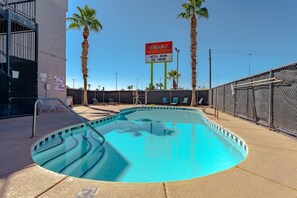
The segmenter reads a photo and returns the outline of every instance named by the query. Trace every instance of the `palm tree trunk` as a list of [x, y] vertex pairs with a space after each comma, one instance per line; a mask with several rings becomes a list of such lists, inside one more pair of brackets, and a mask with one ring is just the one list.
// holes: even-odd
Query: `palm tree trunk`
[[88, 27], [85, 27], [84, 29], [83, 36], [84, 40], [82, 44], [82, 54], [81, 58], [82, 62], [82, 71], [84, 83], [83, 103], [83, 106], [88, 106], [87, 89], [87, 84], [88, 70], [87, 66], [88, 60], [88, 52], [89, 46], [88, 41], [89, 31]]
[[173, 77], [173, 89], [176, 90], [177, 88], [177, 84], [175, 79]]
[[197, 45], [196, 36], [197, 38], [196, 25], [197, 25], [195, 13], [193, 13], [193, 15], [191, 17], [191, 31], [190, 35], [191, 39], [191, 58], [192, 76], [192, 95], [191, 106], [195, 106], [196, 104], [196, 53]]

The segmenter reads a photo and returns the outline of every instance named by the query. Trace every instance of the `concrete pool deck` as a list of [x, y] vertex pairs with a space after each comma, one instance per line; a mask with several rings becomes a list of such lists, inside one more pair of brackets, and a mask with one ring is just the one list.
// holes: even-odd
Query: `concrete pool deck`
[[[173, 197], [177, 198], [186, 197], [276, 197], [297, 198], [297, 139], [292, 138], [275, 132], [270, 131], [266, 128], [238, 118], [235, 118], [227, 114], [220, 112], [220, 118], [216, 119], [210, 115], [206, 115], [213, 121], [235, 133], [245, 140], [249, 148], [249, 154], [246, 160], [242, 163], [228, 170], [204, 177], [190, 180], [175, 182], [151, 183], [139, 184], [96, 181], [75, 178], [51, 172], [44, 169], [34, 164], [31, 158], [30, 151], [30, 147], [37, 139], [50, 132], [56, 129], [73, 124], [73, 119], [70, 115], [66, 116], [58, 113], [49, 115], [45, 118], [40, 120], [40, 125], [37, 129], [37, 136], [34, 138], [30, 138], [32, 117], [26, 117], [0, 120], [0, 197], [82, 197], [87, 194], [97, 197], [165, 197]], [[108, 106], [75, 107], [74, 110], [87, 119], [92, 120], [116, 113], [121, 108], [132, 107], [127, 105], [112, 106]], [[59, 125], [53, 126], [53, 122], [59, 122]]]

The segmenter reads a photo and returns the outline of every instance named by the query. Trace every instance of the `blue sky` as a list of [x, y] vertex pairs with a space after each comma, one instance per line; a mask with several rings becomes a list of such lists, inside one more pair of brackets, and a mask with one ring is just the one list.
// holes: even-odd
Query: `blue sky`
[[[180, 5], [187, 1], [181, 0], [127, 0], [123, 1], [115, 0], [70, 0], [69, 5], [68, 17], [77, 12], [76, 7], [86, 5], [97, 10], [97, 17], [103, 26], [103, 30], [99, 33], [91, 32], [89, 39], [90, 44], [89, 55], [89, 75], [88, 82], [93, 89], [104, 86], [106, 90], [115, 90], [116, 82], [116, 71], [118, 75], [118, 89], [127, 89], [128, 84], [136, 87], [137, 77], [139, 89], [147, 87], [150, 82], [150, 65], [145, 64], [145, 43], [172, 40], [174, 47], [180, 48], [179, 65], [179, 70], [182, 76], [179, 81], [180, 87], [191, 88], [190, 31], [190, 21], [176, 18], [177, 14], [183, 11]], [[269, 0], [252, 0], [248, 1], [240, 0], [227, 0], [223, 1], [213, 0], [206, 0], [204, 6], [208, 7], [210, 18], [198, 20], [198, 50], [197, 81], [198, 85], [208, 87], [209, 77], [208, 50], [212, 48], [213, 85], [221, 84], [249, 76], [249, 55], [251, 52], [251, 75], [256, 74], [279, 66], [297, 61], [297, 14], [296, 10], [297, 4], [296, 0], [273, 1]], [[67, 31], [67, 85], [71, 87], [75, 78], [75, 88], [82, 87], [83, 83], [80, 58], [81, 54], [82, 31]], [[159, 82], [161, 77], [163, 83], [164, 69], [163, 64], [154, 64], [154, 83]], [[174, 51], [173, 62], [168, 64], [168, 71], [176, 68], [176, 55]], [[168, 88], [172, 83], [168, 81]]]

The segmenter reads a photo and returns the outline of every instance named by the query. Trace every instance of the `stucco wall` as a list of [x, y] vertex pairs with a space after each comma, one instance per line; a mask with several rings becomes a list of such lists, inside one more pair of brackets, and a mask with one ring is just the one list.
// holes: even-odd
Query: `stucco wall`
[[[36, 20], [39, 25], [39, 37], [38, 70], [38, 96], [57, 97], [61, 98], [66, 96], [66, 14], [68, 7], [68, 0], [36, 0]], [[62, 90], [55, 90], [55, 76], [60, 77], [64, 77], [65, 87], [64, 91]], [[50, 84], [50, 89], [46, 91], [45, 86], [46, 84]], [[43, 75], [43, 79], [41, 76], [41, 73], [47, 75]]]

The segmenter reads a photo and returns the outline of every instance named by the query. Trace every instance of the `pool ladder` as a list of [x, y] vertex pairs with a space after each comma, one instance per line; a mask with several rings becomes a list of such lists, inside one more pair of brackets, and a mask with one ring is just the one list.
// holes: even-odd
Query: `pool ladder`
[[[207, 106], [202, 109], [202, 111], [206, 114], [215, 116], [215, 118], [219, 119], [219, 111], [217, 107], [212, 105], [209, 107]], [[208, 108], [210, 108], [214, 109], [214, 114], [206, 112], [207, 107]]]
[[143, 98], [145, 99], [145, 105], [147, 102], [146, 103], [147, 99], [146, 91], [145, 93], [145, 97], [140, 97], [138, 93], [138, 90], [137, 92], [136, 90], [135, 95], [133, 98], [133, 105], [138, 105], [138, 104], [142, 105], [143, 108], [144, 104], [138, 99]]
[[[36, 134], [36, 121], [37, 113], [38, 103], [41, 101], [45, 101], [43, 100], [50, 101], [58, 101], [60, 103], [67, 109], [75, 116], [80, 120], [87, 126], [93, 130], [96, 134], [100, 136], [102, 140], [101, 144], [104, 144], [105, 140], [105, 137], [98, 131], [88, 122], [80, 116], [66, 104], [60, 99], [56, 98], [39, 98], [41, 99], [37, 99], [34, 105], [33, 123], [32, 124], [32, 133], [31, 138], [33, 138]], [[58, 104], [53, 104], [56, 105]]]

